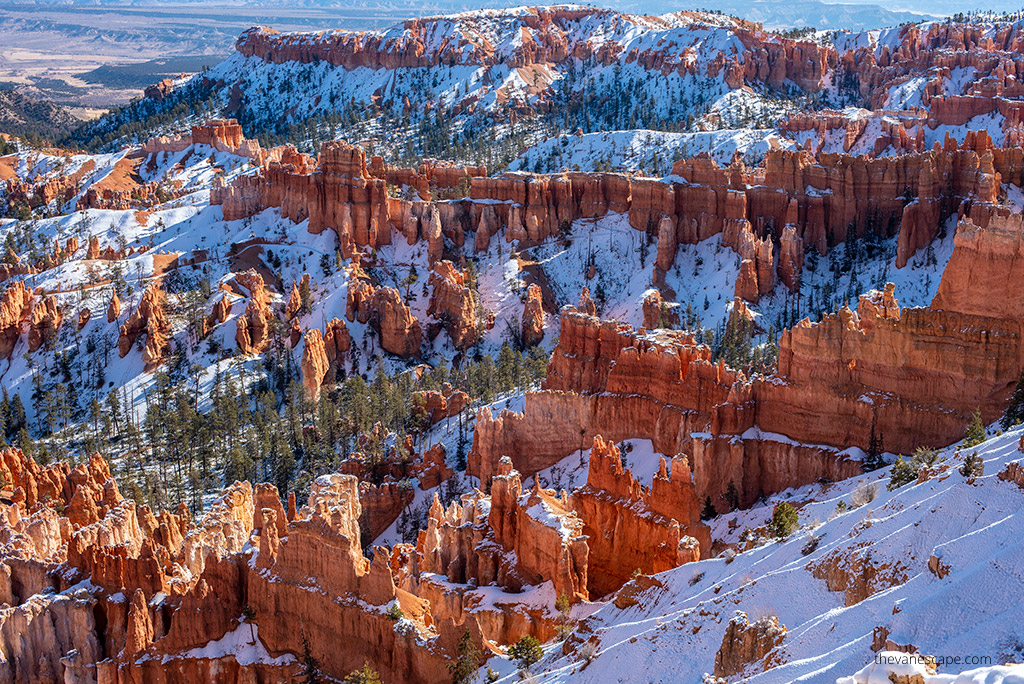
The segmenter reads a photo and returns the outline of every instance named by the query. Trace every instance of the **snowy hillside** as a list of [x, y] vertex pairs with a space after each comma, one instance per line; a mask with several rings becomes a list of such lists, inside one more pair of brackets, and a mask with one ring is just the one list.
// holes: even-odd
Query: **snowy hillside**
[[[742, 611], [741, 624], [777, 619], [785, 634], [761, 659], [744, 665], [743, 682], [830, 682], [856, 672], [873, 659], [872, 644], [882, 629], [892, 644], [910, 645], [939, 659], [939, 673], [948, 674], [1020, 659], [1023, 649], [1016, 598], [1024, 594], [1024, 490], [998, 477], [1008, 463], [1022, 459], [1019, 443], [1024, 431], [1018, 428], [990, 439], [976, 448], [984, 463], [984, 475], [969, 482], [958, 470], [969, 451], [956, 445], [942, 451], [928, 479], [887, 491], [890, 467], [846, 481], [785, 491], [749, 510], [721, 516], [713, 522], [713, 537], [740, 548], [625, 586], [617, 598], [581, 621], [569, 641], [574, 645], [565, 656], [561, 644], [554, 643], [536, 669], [541, 682], [634, 681], [638, 667], [648, 682], [710, 681], [727, 626]], [[776, 503], [791, 502], [799, 511], [799, 529], [783, 542], [770, 539], [764, 528]], [[1021, 681], [1024, 665], [996, 677], [960, 681]], [[584, 642], [597, 644], [592, 660], [581, 660], [579, 647]], [[501, 681], [516, 681], [508, 674]]]

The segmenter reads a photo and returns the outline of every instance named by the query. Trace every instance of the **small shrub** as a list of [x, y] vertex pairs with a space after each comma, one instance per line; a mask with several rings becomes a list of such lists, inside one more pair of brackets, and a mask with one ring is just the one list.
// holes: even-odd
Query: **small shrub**
[[492, 669], [493, 668], [488, 667], [486, 675], [486, 682], [490, 684], [497, 681], [499, 679], [500, 675]]
[[405, 615], [396, 601], [389, 606], [386, 612], [386, 615], [390, 620], [395, 621], [401, 620]]
[[808, 535], [807, 539], [801, 549], [801, 554], [805, 556], [809, 555], [817, 549], [820, 543], [821, 537], [812, 533], [813, 534]]
[[919, 446], [912, 456], [912, 464], [917, 467], [931, 467], [941, 462], [938, 449]]
[[598, 649], [598, 645], [596, 641], [588, 641], [581, 645], [577, 652], [580, 660], [584, 663], [584, 668], [591, 663], [596, 656]]
[[836, 514], [839, 515], [846, 513], [848, 509], [848, 506], [844, 500], [840, 500], [837, 504], [836, 509]]
[[850, 496], [850, 503], [852, 507], [857, 508], [871, 503], [877, 496], [878, 490], [877, 483], [873, 482], [860, 482]]
[[976, 478], [982, 476], [984, 472], [984, 463], [982, 458], [978, 455], [977, 451], [975, 451], [967, 456], [959, 470], [960, 474], [964, 476], [968, 481], [972, 481]]
[[735, 560], [736, 553], [731, 547], [723, 552], [724, 560], [725, 564], [727, 565]]
[[1003, 663], [1024, 663], [1024, 641], [1018, 636], [1012, 634], [1004, 638], [998, 647], [999, 649], [998, 662]]
[[888, 491], [893, 491], [916, 480], [917, 474], [917, 470], [900, 455], [892, 467], [890, 473], [890, 480], [887, 486]]
[[784, 539], [788, 537], [799, 527], [797, 511], [789, 502], [782, 502], [775, 506], [772, 517], [768, 524], [768, 532], [774, 537], [778, 539]]
[[704, 572], [700, 572], [691, 577], [689, 581], [689, 586], [693, 586], [700, 582], [704, 578], [705, 574]]
[[538, 639], [530, 635], [524, 635], [514, 644], [508, 647], [508, 657], [515, 662], [520, 670], [527, 671], [543, 657], [543, 650]]

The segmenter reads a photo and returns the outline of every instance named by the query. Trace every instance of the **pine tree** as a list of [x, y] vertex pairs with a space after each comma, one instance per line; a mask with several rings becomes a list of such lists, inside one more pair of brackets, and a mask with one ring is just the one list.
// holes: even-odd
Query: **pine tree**
[[310, 646], [307, 637], [303, 634], [301, 639], [303, 648], [303, 678], [300, 684], [320, 684], [321, 680], [321, 675], [318, 660], [312, 655]]
[[884, 466], [885, 462], [881, 455], [884, 450], [882, 437], [876, 433], [875, 427], [873, 423], [871, 431], [869, 443], [865, 458], [862, 464], [863, 470], [867, 472], [876, 470]]
[[717, 513], [710, 496], [706, 496], [701, 515], [701, 520], [709, 520], [715, 517]]
[[966, 430], [963, 442], [963, 446], [967, 448], [971, 448], [984, 442], [987, 437], [981, 416], [980, 409], [976, 409], [973, 415], [970, 423]]
[[739, 495], [735, 484], [733, 480], [730, 480], [725, 494], [725, 498], [731, 510], [735, 510], [739, 508]]
[[1006, 430], [1024, 421], [1024, 370], [1022, 370], [1014, 392], [1010, 399], [1000, 423], [1001, 427]]
[[781, 502], [775, 506], [772, 517], [768, 524], [767, 528], [769, 533], [776, 538], [783, 539], [789, 537], [798, 526], [798, 515], [796, 510], [789, 502]]
[[900, 455], [890, 470], [890, 480], [887, 486], [888, 491], [893, 491], [917, 479], [917, 470]]
[[514, 644], [508, 647], [508, 656], [511, 660], [516, 661], [518, 667], [521, 671], [528, 672], [543, 656], [543, 649], [538, 639], [530, 635], [524, 635]]
[[452, 684], [469, 684], [476, 681], [480, 664], [480, 653], [473, 641], [470, 631], [466, 629], [461, 637], [457, 647], [456, 660], [448, 665], [448, 670], [452, 677]]
[[360, 669], [352, 672], [344, 679], [344, 684], [381, 684], [381, 679], [378, 673], [369, 666], [368, 662], [364, 662], [364, 666]]

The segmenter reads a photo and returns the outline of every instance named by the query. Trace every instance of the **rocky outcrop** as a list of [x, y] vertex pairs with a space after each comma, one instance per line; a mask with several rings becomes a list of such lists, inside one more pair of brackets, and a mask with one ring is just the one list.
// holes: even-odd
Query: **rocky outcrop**
[[[728, 622], [721, 646], [716, 654], [714, 674], [719, 677], [728, 677], [743, 673], [751, 666], [761, 662], [770, 652], [781, 644], [786, 634], [785, 626], [780, 625], [776, 616], [768, 616], [751, 623], [745, 612], [737, 611], [736, 615]], [[767, 663], [762, 663], [762, 669], [767, 669]]]
[[1020, 461], [1014, 461], [1007, 464], [1005, 468], [996, 475], [1001, 480], [1014, 483], [1023, 490], [1024, 488], [1024, 468]]
[[409, 358], [418, 355], [422, 339], [422, 333], [419, 322], [412, 314], [396, 289], [389, 287], [381, 287], [374, 292], [372, 306], [376, 313], [375, 323], [380, 335], [381, 346], [385, 351], [404, 358]]
[[301, 375], [303, 384], [309, 396], [314, 400], [319, 397], [320, 388], [325, 384], [334, 384], [337, 372], [351, 347], [351, 338], [344, 321], [333, 319], [327, 325], [325, 333], [321, 334], [317, 328], [307, 330], [304, 337], [305, 341], [301, 365]]
[[28, 336], [29, 351], [33, 352], [39, 349], [44, 343], [48, 343], [55, 339], [58, 330], [63, 321], [63, 315], [54, 296], [45, 296], [35, 301], [30, 318], [30, 324]]
[[360, 520], [361, 532], [366, 539], [373, 540], [386, 531], [408, 505], [412, 503], [415, 494], [413, 488], [407, 484], [389, 480], [377, 484], [360, 481], [359, 490], [361, 513]]
[[152, 283], [145, 291], [136, 310], [121, 327], [118, 342], [119, 356], [124, 359], [140, 335], [145, 333], [146, 341], [142, 355], [147, 371], [151, 370], [162, 362], [170, 326], [164, 312], [165, 296], [158, 283]]
[[[12, 502], [0, 505], [0, 598], [11, 606], [0, 612], [1, 676], [12, 681], [96, 681], [113, 684], [155, 680], [234, 682], [279, 681], [290, 678], [306, 642], [324, 675], [339, 679], [368, 661], [387, 678], [424, 684], [441, 680], [463, 630], [441, 606], [434, 618], [426, 601], [396, 587], [388, 553], [379, 550], [371, 563], [361, 552], [359, 483], [352, 475], [326, 475], [313, 482], [308, 505], [287, 515], [275, 487], [236, 482], [213, 503], [197, 526], [190, 526], [184, 512], [155, 514], [120, 498], [106, 464], [98, 455], [73, 469], [63, 463], [43, 468], [14, 448], [0, 452], [0, 474], [13, 489]], [[256, 653], [270, 651], [250, 663], [232, 653], [231, 639], [214, 644], [238, 628], [246, 604], [255, 610]], [[407, 617], [401, 628], [385, 615], [385, 606], [399, 604]], [[476, 618], [459, 613], [480, 647], [483, 638]], [[502, 632], [511, 639], [518, 621]], [[499, 624], [500, 609], [488, 614]], [[459, 600], [455, 592], [443, 604]]]
[[593, 439], [586, 485], [570, 494], [570, 506], [582, 520], [590, 551], [588, 569], [590, 591], [595, 596], [607, 595], [624, 585], [637, 570], [647, 574], [654, 574], [701, 558], [701, 551], [709, 553], [711, 545], [710, 531], [700, 520], [700, 510], [687, 459], [683, 454], [673, 458], [667, 467], [664, 458], [649, 490], [637, 482], [629, 470], [623, 470], [619, 448], [597, 436]]
[[651, 289], [646, 292], [642, 301], [642, 313], [643, 327], [650, 330], [665, 327], [663, 321], [665, 310], [661, 294], [657, 289]]
[[307, 331], [303, 339], [304, 343], [301, 365], [301, 373], [302, 383], [308, 398], [314, 401], [319, 399], [321, 385], [328, 369], [329, 364], [325, 350], [323, 336], [319, 329], [314, 328]]
[[451, 261], [441, 261], [435, 264], [427, 284], [433, 289], [428, 307], [428, 315], [436, 318], [444, 328], [456, 349], [465, 349], [475, 344], [479, 336], [477, 325], [477, 295], [467, 284], [465, 274], [455, 268]]
[[346, 317], [351, 322], [369, 323], [379, 334], [382, 348], [387, 352], [406, 358], [418, 355], [422, 339], [422, 331], [419, 321], [414, 317], [396, 289], [391, 287], [375, 287], [360, 270], [354, 269], [350, 274], [347, 298]]
[[108, 323], [112, 323], [119, 317], [121, 309], [121, 303], [116, 291], [117, 290], [112, 290], [110, 300], [107, 309], [107, 319]]
[[218, 152], [223, 152], [249, 158], [260, 164], [280, 155], [280, 151], [269, 153], [261, 149], [259, 141], [246, 139], [240, 125], [233, 119], [213, 119], [200, 124], [192, 125], [190, 135], [160, 136], [149, 139], [141, 147], [141, 152], [152, 157], [160, 153], [174, 153], [183, 151], [193, 145], [208, 145]]
[[25, 285], [23, 281], [15, 281], [7, 286], [0, 297], [0, 358], [9, 359], [20, 337], [22, 324], [27, 321], [31, 313], [34, 298], [33, 294]]
[[477, 494], [444, 509], [436, 497], [430, 511], [427, 530], [421, 534], [417, 547], [420, 570], [445, 575], [449, 582], [464, 584], [472, 580], [479, 585], [497, 585], [514, 592], [522, 590], [524, 586], [552, 580], [557, 594], [567, 596], [572, 600], [587, 598], [587, 565], [588, 547], [581, 520], [569, 509], [567, 500], [539, 487], [523, 492], [520, 475], [505, 458], [494, 479], [489, 505]]
[[[421, 624], [407, 633], [399, 632], [384, 614], [383, 608], [399, 598], [386, 554], [379, 550], [372, 561], [362, 556], [359, 524], [360, 510], [358, 483], [353, 476], [329, 475], [318, 478], [311, 487], [309, 502], [287, 526], [287, 537], [278, 536], [275, 525], [264, 525], [260, 535], [260, 552], [255, 564], [260, 571], [250, 574], [249, 601], [259, 615], [276, 616], [271, 620], [260, 620], [260, 639], [271, 653], [302, 653], [304, 640], [324, 672], [347, 673], [358, 668], [368, 659], [385, 678], [413, 682], [432, 682], [446, 678], [445, 661], [441, 644], [447, 636], [453, 646], [458, 637], [452, 625], [448, 635], [441, 635]], [[417, 641], [425, 640], [435, 648], [426, 648]], [[314, 586], [308, 582], [309, 576], [318, 578]]]
[[419, 407], [428, 418], [430, 426], [447, 418], [454, 417], [461, 413], [469, 404], [469, 395], [461, 390], [454, 390], [450, 384], [445, 383], [441, 390], [415, 391], [412, 396], [414, 407]]
[[[733, 480], [745, 507], [762, 495], [825, 477], [847, 477], [859, 472], [859, 462], [843, 458], [839, 449], [802, 445], [798, 424], [773, 425], [774, 430], [792, 437], [792, 442], [741, 436], [753, 427], [764, 406], [757, 390], [772, 394], [773, 382], [751, 382], [741, 373], [711, 361], [709, 349], [697, 345], [689, 335], [674, 330], [640, 334], [624, 324], [594, 319], [567, 307], [562, 311], [560, 339], [551, 357], [542, 392], [526, 393], [523, 414], [504, 411], [496, 417], [486, 408], [478, 414], [468, 470], [487, 483], [502, 456], [510, 456], [516, 469], [528, 475], [548, 467], [592, 441], [597, 434], [613, 442], [639, 437], [652, 440], [655, 450], [664, 454], [687, 454], [699, 502], [709, 496], [717, 503]], [[806, 440], [817, 445], [829, 443], [823, 440]]]
[[218, 325], [226, 322], [230, 315], [231, 309], [231, 303], [225, 293], [212, 308], [210, 313], [205, 320], [205, 329], [204, 334], [208, 332]]
[[265, 350], [270, 342], [270, 327], [273, 316], [269, 306], [269, 300], [262, 276], [254, 270], [235, 275], [235, 280], [248, 291], [249, 297], [245, 312], [236, 319], [236, 333], [235, 338], [239, 351], [243, 354], [258, 354]]
[[531, 284], [527, 291], [521, 323], [522, 342], [524, 346], [533, 346], [543, 341], [544, 333], [545, 314], [543, 309], [541, 289], [537, 284]]
[[596, 306], [591, 297], [590, 292], [588, 287], [584, 286], [581, 290], [579, 300], [577, 307], [578, 310], [590, 316], [596, 316], [597, 314]]

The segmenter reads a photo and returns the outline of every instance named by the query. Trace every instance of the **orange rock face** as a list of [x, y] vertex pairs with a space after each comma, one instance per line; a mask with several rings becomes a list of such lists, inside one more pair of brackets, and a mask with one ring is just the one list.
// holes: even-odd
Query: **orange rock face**
[[241, 353], [246, 354], [262, 353], [270, 343], [269, 330], [270, 321], [273, 315], [268, 304], [268, 297], [262, 276], [253, 269], [244, 273], [236, 275], [236, 281], [248, 291], [249, 295], [248, 303], [244, 312], [236, 321], [236, 342]]
[[761, 660], [773, 649], [781, 644], [786, 634], [785, 626], [780, 625], [776, 616], [767, 617], [751, 623], [746, 614], [740, 612], [728, 622], [723, 640], [715, 660], [715, 675], [721, 677], [736, 675]]
[[33, 294], [25, 285], [23, 281], [15, 281], [6, 288], [0, 296], [0, 358], [9, 359], [20, 336], [22, 323], [28, 319], [32, 310]]
[[506, 459], [494, 478], [489, 511], [478, 498], [465, 500], [463, 507], [454, 502], [446, 511], [435, 497], [427, 527], [416, 544], [420, 570], [445, 575], [449, 581], [462, 584], [472, 579], [481, 585], [498, 585], [516, 592], [526, 585], [552, 579], [557, 593], [573, 598], [587, 598], [587, 541], [582, 535], [582, 522], [569, 508], [566, 500], [556, 496], [553, 491], [536, 488], [523, 493], [520, 476]]
[[422, 339], [422, 334], [419, 322], [411, 313], [403, 301], [398, 291], [390, 287], [382, 287], [374, 292], [372, 305], [376, 313], [376, 326], [380, 332], [381, 345], [385, 351], [406, 358], [418, 355]]
[[602, 596], [614, 591], [626, 583], [637, 569], [649, 575], [700, 559], [702, 550], [710, 551], [710, 531], [700, 520], [698, 502], [686, 456], [673, 458], [669, 471], [664, 460], [649, 489], [644, 489], [622, 465], [618, 448], [598, 436], [593, 439], [587, 484], [571, 494], [570, 506], [583, 521], [590, 551], [588, 570], [590, 591], [595, 596]]
[[170, 326], [164, 312], [165, 296], [158, 284], [154, 283], [149, 286], [144, 293], [137, 309], [121, 326], [118, 342], [119, 355], [124, 359], [141, 333], [146, 333], [146, 342], [142, 356], [148, 370], [155, 368], [162, 360]]
[[121, 309], [121, 303], [116, 291], [112, 291], [110, 301], [107, 310], [107, 319], [108, 323], [112, 323], [119, 317]]
[[423, 411], [428, 417], [431, 425], [435, 424], [446, 418], [456, 416], [464, 410], [469, 403], [469, 395], [460, 390], [455, 390], [446, 382], [441, 390], [422, 391], [413, 393], [413, 403], [421, 406]]
[[528, 289], [521, 324], [523, 345], [532, 346], [538, 344], [543, 340], [545, 315], [543, 310], [541, 288], [533, 283]]
[[434, 265], [428, 283], [432, 290], [427, 314], [439, 320], [457, 349], [464, 349], [474, 344], [478, 338], [476, 319], [477, 299], [475, 293], [467, 286], [464, 273], [456, 269], [450, 261], [441, 261]]
[[328, 361], [324, 345], [323, 336], [319, 329], [313, 328], [306, 332], [304, 339], [304, 347], [301, 364], [301, 372], [302, 382], [308, 397], [315, 402], [320, 397], [320, 388], [328, 369]]
[[[698, 501], [709, 495], [717, 502], [733, 479], [743, 505], [749, 505], [761, 495], [824, 477], [847, 477], [860, 471], [859, 462], [844, 460], [837, 451], [757, 439], [736, 439], [752, 427], [761, 407], [752, 385], [742, 373], [710, 361], [710, 349], [696, 345], [691, 337], [673, 330], [639, 335], [628, 326], [608, 321], [602, 322], [568, 308], [562, 311], [560, 340], [552, 355], [542, 392], [526, 393], [524, 413], [505, 411], [494, 417], [486, 408], [478, 415], [468, 469], [485, 482], [495, 473], [501, 456], [509, 456], [518, 471], [530, 474], [551, 466], [577, 449], [585, 448], [599, 434], [613, 443], [632, 438], [648, 438], [660, 454], [688, 454]], [[798, 464], [773, 471], [767, 456]], [[792, 424], [782, 433], [800, 439]]]
[[39, 299], [32, 308], [28, 338], [29, 351], [33, 352], [40, 348], [44, 342], [54, 338], [63, 320], [63, 316], [54, 297], [50, 296]]
[[365, 481], [360, 483], [359, 488], [360, 503], [362, 511], [360, 519], [361, 533], [368, 539], [375, 539], [390, 527], [393, 522], [397, 519], [406, 506], [413, 502], [414, 494], [413, 488], [391, 480], [377, 485]]

